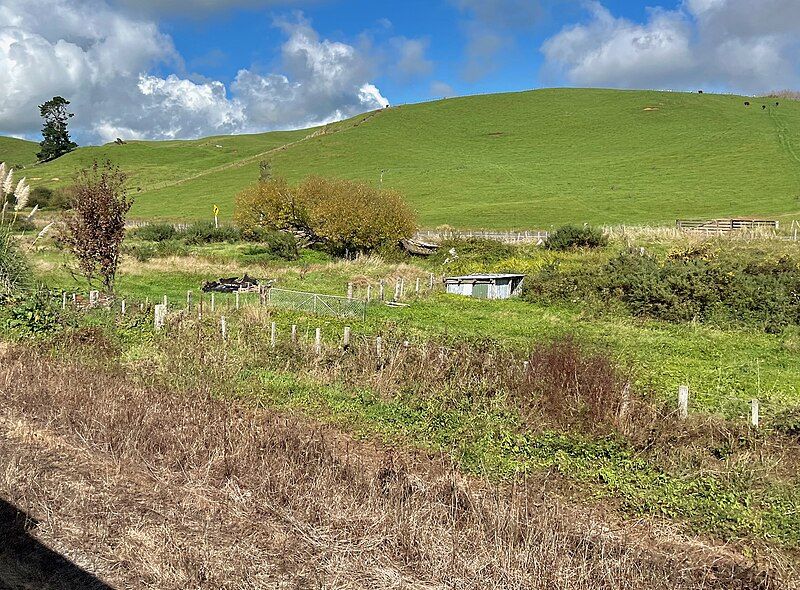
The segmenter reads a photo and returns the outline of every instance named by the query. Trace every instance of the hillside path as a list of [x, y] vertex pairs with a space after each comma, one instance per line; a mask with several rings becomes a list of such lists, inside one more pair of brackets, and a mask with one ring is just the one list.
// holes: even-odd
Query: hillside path
[[365, 114], [363, 118], [352, 124], [326, 132], [324, 126], [298, 140], [277, 146], [268, 150], [228, 163], [208, 168], [201, 172], [196, 173], [186, 177], [157, 184], [150, 187], [142, 192], [145, 193], [180, 185], [184, 183], [227, 170], [236, 168], [240, 168], [272, 154], [285, 150], [315, 138], [327, 135], [332, 135], [344, 132], [359, 126], [383, 112], [383, 110], [377, 110]]

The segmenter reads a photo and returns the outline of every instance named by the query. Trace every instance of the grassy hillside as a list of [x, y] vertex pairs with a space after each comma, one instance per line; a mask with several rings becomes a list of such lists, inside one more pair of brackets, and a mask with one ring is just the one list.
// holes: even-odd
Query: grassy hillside
[[[404, 191], [417, 209], [423, 226], [446, 224], [463, 227], [538, 228], [566, 222], [619, 223], [672, 223], [678, 217], [763, 216], [790, 219], [800, 216], [800, 102], [749, 99], [753, 106], [746, 108], [742, 97], [641, 91], [577, 90], [562, 89], [463, 98], [399, 107], [350, 120], [315, 135], [306, 131], [181, 142], [147, 142], [83, 149], [41, 169], [40, 179], [67, 177], [77, 166], [97, 157], [110, 156], [130, 172], [138, 190], [134, 216], [181, 219], [207, 215], [214, 201], [230, 216], [235, 193], [258, 177], [258, 160], [270, 156], [276, 173], [296, 180], [313, 173], [377, 181], [385, 169], [384, 185]], [[266, 156], [257, 153], [300, 140]]]
[[28, 166], [36, 163], [36, 154], [39, 150], [39, 146], [34, 142], [8, 137], [0, 137], [0, 162], [4, 162], [11, 166], [18, 168], [21, 166]]

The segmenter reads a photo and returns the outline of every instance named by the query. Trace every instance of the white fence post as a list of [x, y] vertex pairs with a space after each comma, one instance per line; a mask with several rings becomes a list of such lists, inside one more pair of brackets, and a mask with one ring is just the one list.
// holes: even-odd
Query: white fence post
[[166, 293], [163, 297], [163, 304], [166, 308], [168, 305], [168, 299]]
[[276, 322], [272, 322], [271, 325], [271, 334], [270, 338], [271, 346], [273, 349], [276, 347], [277, 337], [277, 329]]
[[378, 336], [377, 338], [376, 336], [376, 353], [379, 358], [382, 356], [382, 337]]
[[236, 310], [239, 310], [240, 306], [240, 295], [239, 291], [236, 291], [235, 294], [235, 306]]
[[154, 311], [154, 326], [155, 330], [162, 330], [165, 325], [165, 321], [167, 313], [167, 309], [166, 305], [160, 304], [155, 306]]
[[366, 298], [367, 302], [370, 302], [371, 300], [371, 292], [372, 288], [371, 284], [368, 284], [367, 289], [367, 293]]
[[62, 295], [62, 309], [65, 309], [66, 307], [67, 300], [67, 296], [66, 292], [63, 292]]
[[688, 416], [689, 386], [685, 385], [681, 385], [679, 388], [678, 397], [678, 408], [679, 418], [682, 420], [686, 420]]
[[344, 327], [343, 342], [343, 347], [346, 351], [349, 347], [350, 343], [351, 329], [348, 325]]
[[347, 299], [352, 301], [353, 297], [354, 287], [352, 282], [349, 282], [347, 286]]
[[297, 326], [293, 324], [291, 327], [291, 343], [294, 344], [297, 342]]
[[126, 303], [125, 299], [122, 299], [121, 302], [121, 315], [125, 316], [126, 314]]
[[752, 426], [755, 428], [759, 427], [759, 399], [751, 399], [751, 417], [750, 421]]
[[315, 335], [315, 351], [317, 355], [321, 355], [322, 349], [321, 328], [316, 328]]
[[417, 295], [420, 293], [420, 279], [419, 276], [416, 280], [416, 284], [415, 291]]
[[227, 338], [227, 323], [226, 319], [223, 315], [220, 321], [220, 326], [222, 338], [224, 340], [228, 339]]
[[379, 282], [379, 301], [383, 301], [385, 296], [384, 291], [384, 281], [382, 278]]

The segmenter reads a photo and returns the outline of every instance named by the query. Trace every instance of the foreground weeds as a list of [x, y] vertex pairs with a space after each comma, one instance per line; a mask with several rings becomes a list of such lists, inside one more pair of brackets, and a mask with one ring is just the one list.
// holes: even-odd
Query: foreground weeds
[[[420, 455], [353, 441], [334, 430], [210, 394], [213, 384], [187, 386], [180, 394], [153, 381], [150, 385], [132, 382], [122, 368], [89, 367], [76, 361], [57, 361], [40, 353], [17, 350], [4, 354], [0, 368], [0, 390], [4, 403], [0, 425], [0, 494], [44, 520], [41, 535], [86, 561], [89, 555], [97, 572], [119, 587], [180, 588], [499, 588], [630, 589], [733, 588], [764, 589], [792, 587], [790, 571], [778, 576], [783, 567], [775, 556], [760, 566], [729, 549], [715, 548], [643, 522], [618, 522], [611, 510], [577, 507], [548, 492], [547, 478], [531, 475], [497, 486], [464, 477], [446, 457], [436, 453]], [[179, 361], [166, 342], [162, 351], [173, 364]], [[206, 354], [205, 362], [216, 363], [218, 350]]]

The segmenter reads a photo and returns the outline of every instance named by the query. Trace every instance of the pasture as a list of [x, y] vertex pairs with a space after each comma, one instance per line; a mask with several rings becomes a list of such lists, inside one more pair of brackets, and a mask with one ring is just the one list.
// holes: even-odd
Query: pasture
[[[403, 191], [417, 211], [423, 227], [449, 225], [462, 228], [543, 229], [569, 222], [603, 224], [672, 224], [676, 218], [746, 216], [778, 218], [787, 224], [800, 215], [800, 101], [760, 99], [723, 95], [643, 91], [560, 89], [459, 98], [391, 108], [318, 129], [188, 141], [142, 142], [82, 148], [52, 163], [25, 170], [35, 185], [61, 185], [94, 158], [112, 157], [131, 177], [137, 201], [132, 213], [136, 218], [181, 220], [207, 218], [214, 202], [221, 206], [223, 217], [231, 217], [235, 194], [259, 177], [259, 160], [269, 159], [275, 173], [294, 182], [310, 174], [365, 180]], [[11, 159], [0, 144], [0, 160]]]

